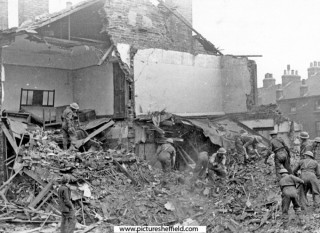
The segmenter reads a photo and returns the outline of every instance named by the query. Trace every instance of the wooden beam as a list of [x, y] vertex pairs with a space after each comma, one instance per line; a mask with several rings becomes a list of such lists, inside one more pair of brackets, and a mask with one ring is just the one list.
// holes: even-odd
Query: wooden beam
[[28, 206], [30, 208], [34, 208], [48, 193], [51, 189], [53, 185], [53, 181], [50, 181], [41, 191], [35, 198]]
[[99, 59], [98, 65], [100, 66], [107, 58], [112, 52], [114, 49], [114, 45], [111, 45], [100, 60]]
[[80, 140], [77, 140], [72, 143], [74, 144], [76, 148], [78, 148], [85, 144], [87, 142], [92, 138], [94, 137], [103, 131], [112, 126], [115, 122], [111, 120], [112, 121], [110, 121], [106, 124], [100, 127], [100, 128], [93, 132], [84, 139]]
[[132, 181], [134, 185], [137, 185], [138, 183], [131, 175], [128, 171], [121, 166], [116, 160], [113, 160], [113, 161], [121, 171], [122, 172]]
[[13, 148], [16, 155], [18, 155], [19, 149], [14, 138], [11, 135], [9, 131], [5, 125], [3, 123], [1, 127], [5, 135]]

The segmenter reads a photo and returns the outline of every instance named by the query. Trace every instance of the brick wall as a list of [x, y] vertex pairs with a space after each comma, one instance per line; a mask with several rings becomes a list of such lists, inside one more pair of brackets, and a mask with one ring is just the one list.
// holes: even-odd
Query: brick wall
[[[315, 137], [320, 136], [320, 132], [316, 126], [316, 122], [320, 122], [320, 111], [315, 107], [317, 101], [320, 101], [320, 95], [317, 96], [303, 97], [291, 99], [284, 99], [277, 102], [281, 111], [283, 115], [298, 123], [301, 123], [303, 127], [303, 131], [308, 131], [311, 140]], [[292, 110], [292, 106], [295, 106], [295, 111]]]
[[30, 19], [33, 20], [35, 17], [49, 12], [49, 0], [19, 0], [19, 7], [18, 5], [19, 13], [19, 25], [23, 22]]
[[[191, 30], [174, 16], [162, 7], [158, 7], [154, 5], [148, 0], [124, 0], [120, 1], [116, 0], [108, 0], [105, 5], [105, 11], [106, 21], [104, 29], [111, 37], [115, 43], [127, 43], [139, 49], [144, 48], [158, 48], [193, 53], [193, 42]], [[192, 21], [192, 0], [170, 0], [165, 3], [173, 7], [190, 21]]]
[[2, 30], [8, 28], [8, 0], [0, 0], [0, 30]]

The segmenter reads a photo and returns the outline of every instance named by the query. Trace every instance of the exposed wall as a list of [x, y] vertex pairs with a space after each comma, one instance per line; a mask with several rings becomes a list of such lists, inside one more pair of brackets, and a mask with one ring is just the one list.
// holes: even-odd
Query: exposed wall
[[73, 75], [74, 79], [74, 101], [79, 103], [81, 109], [95, 109], [97, 115], [112, 115], [113, 113], [114, 96], [113, 77], [113, 68], [112, 63], [108, 63], [100, 66], [94, 66], [74, 71]]
[[247, 109], [247, 96], [245, 95], [250, 95], [252, 90], [252, 85], [251, 74], [248, 66], [249, 62], [247, 58], [235, 58], [231, 56], [221, 56], [221, 73], [223, 89], [222, 96], [223, 94], [223, 106], [224, 112], [228, 113], [245, 112]]
[[191, 114], [198, 113], [206, 113], [208, 114], [219, 113], [223, 111], [222, 104], [222, 89], [220, 63], [220, 57], [207, 55], [200, 55], [194, 56], [190, 54], [172, 51], [168, 51], [156, 49], [148, 49], [144, 50], [139, 50], [135, 56], [134, 61], [134, 68], [136, 103], [136, 115], [150, 111], [157, 111], [165, 109], [169, 112], [176, 113], [187, 113]]
[[[163, 7], [159, 7], [152, 3], [158, 1], [140, 0], [124, 0], [120, 1], [116, 0], [108, 0], [105, 5], [105, 14], [108, 22], [104, 29], [116, 43], [124, 43], [129, 44], [139, 49], [142, 48], [159, 48], [163, 49], [188, 52], [192, 52], [193, 48], [193, 40], [191, 30]], [[190, 19], [192, 14], [192, 0], [187, 0], [179, 1], [175, 0], [171, 0], [165, 3], [171, 7], [174, 6], [176, 10]]]
[[5, 65], [4, 99], [3, 109], [15, 111], [19, 110], [20, 100], [21, 88], [30, 89], [34, 89], [55, 90], [55, 106], [59, 106], [68, 104], [73, 101], [73, 85], [71, 72], [66, 70], [48, 68], [34, 67], [21, 66], [11, 65]]
[[252, 91], [252, 77], [250, 69], [248, 67], [249, 61], [245, 58], [236, 58], [229, 56], [217, 56], [200, 54], [195, 56], [188, 53], [155, 49], [147, 49], [138, 51], [134, 58], [134, 70], [136, 102], [136, 115], [150, 111], [159, 111], [165, 109], [170, 112], [176, 113], [209, 115], [225, 113], [244, 112], [247, 110], [247, 95], [251, 95]]

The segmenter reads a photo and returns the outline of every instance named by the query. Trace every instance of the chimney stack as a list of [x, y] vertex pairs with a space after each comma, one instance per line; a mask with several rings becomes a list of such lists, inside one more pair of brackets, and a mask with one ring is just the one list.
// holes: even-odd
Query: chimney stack
[[287, 70], [290, 71], [290, 65], [288, 63], [287, 68]]
[[271, 73], [267, 73], [266, 72], [265, 77], [263, 80], [263, 87], [266, 88], [270, 87], [275, 85], [276, 80], [274, 79], [272, 74]]

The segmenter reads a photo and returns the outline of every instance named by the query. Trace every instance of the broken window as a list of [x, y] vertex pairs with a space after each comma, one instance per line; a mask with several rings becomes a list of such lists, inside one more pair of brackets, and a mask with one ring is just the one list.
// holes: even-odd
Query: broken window
[[21, 95], [20, 102], [20, 106], [41, 106], [52, 107], [54, 106], [55, 90], [41, 90], [25, 89], [21, 89]]
[[297, 109], [296, 107], [296, 103], [291, 103], [290, 106], [290, 111], [291, 113], [295, 113]]
[[316, 100], [315, 103], [315, 110], [320, 110], [320, 100]]

